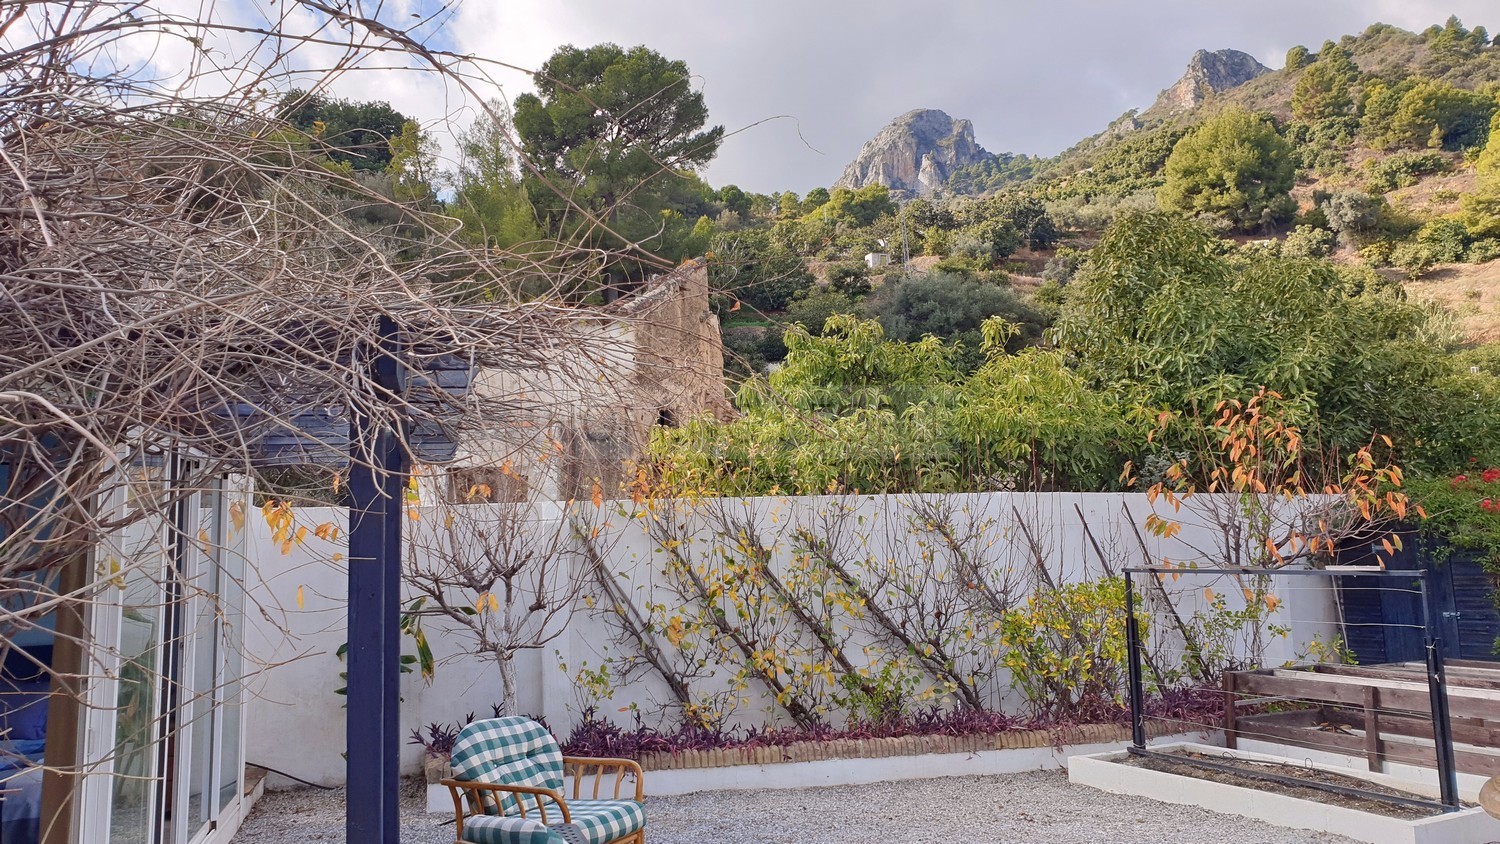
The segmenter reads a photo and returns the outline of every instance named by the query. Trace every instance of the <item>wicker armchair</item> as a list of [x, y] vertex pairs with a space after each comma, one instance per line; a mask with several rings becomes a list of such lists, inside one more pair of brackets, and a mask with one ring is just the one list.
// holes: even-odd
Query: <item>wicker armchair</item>
[[[452, 755], [454, 778], [443, 781], [453, 796], [456, 815], [455, 837], [458, 844], [644, 844], [644, 786], [641, 768], [631, 760], [564, 757], [552, 735], [538, 723], [518, 716], [474, 722], [459, 733]], [[564, 796], [565, 782], [572, 778], [572, 797]], [[621, 795], [633, 779], [633, 793]]]

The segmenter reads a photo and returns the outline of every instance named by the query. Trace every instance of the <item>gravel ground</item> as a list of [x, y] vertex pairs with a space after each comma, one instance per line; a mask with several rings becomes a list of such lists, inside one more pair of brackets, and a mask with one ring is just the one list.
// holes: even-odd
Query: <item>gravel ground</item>
[[[999, 776], [952, 778], [790, 791], [710, 792], [684, 796], [648, 798], [648, 844], [862, 844], [884, 840], [904, 844], [950, 844], [955, 841], [1066, 844], [1351, 844], [1352, 840], [1341, 836], [1285, 829], [1229, 815], [1112, 794], [1070, 784], [1063, 773], [1054, 771]], [[233, 844], [295, 844], [343, 840], [343, 791], [302, 790], [266, 794], [235, 839]], [[422, 813], [416, 780], [403, 786], [402, 844], [452, 844], [452, 827]]]

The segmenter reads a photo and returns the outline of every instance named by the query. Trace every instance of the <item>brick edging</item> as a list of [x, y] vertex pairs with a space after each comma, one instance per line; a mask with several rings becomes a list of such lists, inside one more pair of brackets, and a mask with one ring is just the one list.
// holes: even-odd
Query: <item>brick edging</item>
[[[1129, 741], [1130, 727], [1116, 724], [1087, 724], [1053, 730], [1022, 730], [961, 736], [937, 735], [917, 735], [894, 738], [834, 739], [823, 741], [802, 741], [780, 746], [743, 747], [644, 753], [637, 760], [645, 771], [675, 770], [833, 760], [957, 753]], [[1147, 734], [1153, 737], [1184, 732], [1184, 726], [1173, 722], [1152, 722], [1147, 725]]]

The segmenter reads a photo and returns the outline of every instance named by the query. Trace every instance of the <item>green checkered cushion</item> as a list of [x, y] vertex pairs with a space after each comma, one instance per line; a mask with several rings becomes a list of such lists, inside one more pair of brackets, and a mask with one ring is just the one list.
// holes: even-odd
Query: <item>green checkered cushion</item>
[[644, 805], [632, 800], [600, 800], [580, 799], [567, 801], [572, 825], [554, 824], [552, 828], [561, 834], [562, 840], [571, 844], [604, 844], [642, 829], [645, 822]]
[[[475, 782], [554, 789], [561, 789], [563, 785], [562, 754], [556, 741], [546, 729], [536, 722], [523, 717], [510, 716], [474, 722], [465, 727], [456, 739], [452, 755], [452, 765], [455, 779]], [[486, 814], [514, 815], [519, 813], [516, 795], [498, 792], [498, 803], [487, 796], [482, 807]], [[535, 797], [524, 801], [529, 815], [536, 812]], [[548, 815], [551, 820], [556, 809], [548, 800]]]
[[505, 816], [476, 816], [465, 821], [463, 840], [472, 844], [604, 844], [641, 829], [644, 824], [644, 807], [640, 803], [629, 800], [575, 800], [568, 803], [572, 824], [562, 824], [560, 816], [549, 810], [548, 817], [553, 823], [545, 826], [538, 821], [534, 813], [528, 818]]
[[474, 844], [563, 844], [564, 840], [536, 820], [531, 818], [485, 815], [465, 819], [462, 840]]

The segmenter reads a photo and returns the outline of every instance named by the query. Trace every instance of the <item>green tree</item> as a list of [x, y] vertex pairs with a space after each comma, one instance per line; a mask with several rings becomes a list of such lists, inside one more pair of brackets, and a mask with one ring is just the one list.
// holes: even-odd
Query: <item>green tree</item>
[[1474, 238], [1485, 238], [1500, 237], [1500, 112], [1492, 118], [1488, 140], [1476, 163], [1477, 184], [1473, 192], [1463, 197], [1464, 221]]
[[436, 199], [435, 182], [438, 177], [437, 160], [438, 150], [436, 142], [423, 132], [418, 124], [409, 120], [402, 126], [402, 131], [389, 141], [390, 159], [385, 170], [393, 179], [392, 187], [395, 198], [402, 202], [428, 206], [434, 204]]
[[880, 322], [887, 336], [899, 341], [914, 342], [926, 336], [934, 336], [960, 345], [957, 361], [963, 369], [972, 370], [983, 362], [981, 327], [990, 318], [999, 317], [1018, 328], [1017, 336], [1007, 339], [1013, 348], [1038, 341], [1049, 323], [1048, 315], [1008, 288], [960, 274], [934, 272], [924, 275], [888, 280], [866, 303], [866, 313]]
[[1177, 215], [1139, 214], [1125, 217], [1107, 232], [1073, 282], [1055, 333], [1057, 343], [1097, 388], [1120, 391], [1127, 406], [1182, 411], [1215, 406], [1222, 399], [1247, 397], [1263, 386], [1284, 396], [1295, 423], [1317, 432], [1324, 445], [1344, 449], [1364, 446], [1375, 433], [1389, 434], [1410, 466], [1448, 465], [1465, 459], [1459, 431], [1471, 431], [1477, 442], [1495, 442], [1497, 406], [1474, 400], [1475, 393], [1435, 339], [1427, 308], [1398, 297], [1386, 285], [1364, 283], [1323, 260], [1282, 257], [1267, 249], [1226, 257], [1210, 231]]
[[802, 202], [794, 191], [786, 191], [775, 195], [776, 215], [777, 220], [790, 220], [800, 216], [802, 212]]
[[1419, 83], [1420, 78], [1408, 77], [1392, 85], [1382, 80], [1373, 80], [1364, 86], [1362, 93], [1360, 132], [1372, 147], [1385, 148], [1393, 145], [1391, 129], [1406, 94]]
[[717, 194], [718, 201], [722, 203], [726, 210], [744, 216], [749, 214], [751, 207], [751, 198], [739, 187], [731, 184], [721, 187]]
[[1489, 122], [1496, 109], [1496, 101], [1482, 94], [1458, 88], [1449, 83], [1431, 80], [1420, 80], [1403, 95], [1390, 121], [1385, 140], [1392, 145], [1412, 147], [1426, 147], [1456, 150], [1483, 143], [1487, 137]]
[[1451, 57], [1464, 57], [1473, 56], [1489, 44], [1489, 36], [1484, 27], [1477, 27], [1472, 30], [1466, 28], [1457, 16], [1450, 16], [1442, 27], [1433, 26], [1423, 34], [1435, 54]]
[[[470, 241], [498, 249], [511, 249], [541, 239], [540, 228], [515, 162], [514, 150], [502, 126], [487, 114], [482, 114], [457, 137], [459, 160], [453, 179], [454, 196], [449, 204], [450, 213], [461, 221], [465, 235]], [[505, 107], [499, 100], [489, 104], [496, 114], [503, 115]]]
[[1220, 215], [1244, 230], [1291, 215], [1289, 192], [1295, 179], [1290, 147], [1269, 118], [1232, 107], [1201, 124], [1178, 142], [1165, 164], [1166, 181], [1157, 195], [1162, 207], [1197, 213], [1207, 212]]
[[1308, 48], [1300, 44], [1289, 49], [1285, 58], [1284, 68], [1289, 72], [1300, 70], [1312, 64], [1315, 60]]
[[360, 172], [378, 173], [386, 170], [391, 161], [391, 141], [401, 134], [409, 119], [383, 101], [355, 102], [293, 89], [281, 97], [277, 107], [278, 115], [296, 128], [318, 140], [323, 145], [330, 159]]
[[[582, 49], [568, 45], [557, 50], [535, 76], [537, 92], [516, 98], [514, 122], [525, 155], [537, 170], [525, 177], [530, 198], [551, 233], [571, 243], [620, 251], [640, 242], [648, 250], [663, 248], [663, 211], [676, 210], [683, 218], [679, 228], [689, 230], [700, 209], [688, 207], [708, 190], [693, 174], [715, 156], [724, 134], [722, 126], [704, 129], [708, 115], [702, 93], [693, 89], [689, 68], [641, 45], [627, 51], [611, 43]], [[605, 271], [612, 282], [638, 278], [652, 266], [645, 257], [613, 264]], [[615, 231], [623, 241], [602, 231], [594, 219]]]
[[878, 183], [872, 183], [856, 190], [843, 187], [836, 188], [831, 192], [824, 192], [825, 199], [817, 205], [812, 205], [821, 189], [815, 189], [809, 193], [804, 207], [809, 206], [805, 217], [815, 221], [826, 220], [831, 223], [842, 223], [857, 227], [868, 227], [882, 216], [892, 214], [896, 207], [886, 186]]
[[1348, 70], [1352, 62], [1346, 67], [1337, 62], [1320, 60], [1307, 69], [1299, 78], [1294, 88], [1291, 102], [1293, 117], [1309, 123], [1349, 114], [1354, 104], [1351, 89], [1357, 77]]

